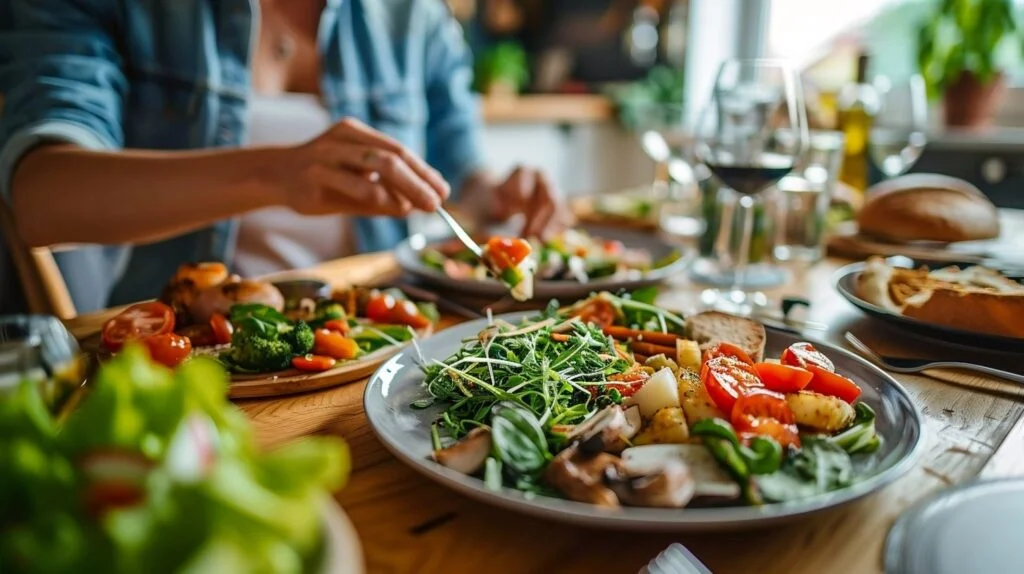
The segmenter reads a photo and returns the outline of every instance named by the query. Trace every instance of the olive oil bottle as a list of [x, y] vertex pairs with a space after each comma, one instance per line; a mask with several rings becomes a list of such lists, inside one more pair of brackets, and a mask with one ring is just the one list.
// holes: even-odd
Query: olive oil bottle
[[869, 167], [868, 144], [872, 121], [880, 106], [879, 97], [875, 88], [867, 82], [868, 54], [860, 53], [857, 63], [856, 82], [845, 86], [840, 92], [837, 102], [837, 112], [838, 128], [845, 135], [845, 144], [844, 157], [839, 176], [839, 180], [862, 193], [869, 185]]

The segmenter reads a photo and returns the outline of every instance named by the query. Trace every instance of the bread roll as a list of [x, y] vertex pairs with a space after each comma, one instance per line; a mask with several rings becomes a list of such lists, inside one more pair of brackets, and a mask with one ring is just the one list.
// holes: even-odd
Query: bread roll
[[996, 238], [1000, 231], [997, 209], [976, 187], [963, 180], [934, 174], [911, 174], [883, 182], [869, 189], [863, 207], [858, 216], [859, 229], [862, 234], [893, 242], [925, 241], [952, 242]]
[[729, 342], [743, 349], [756, 363], [763, 359], [766, 342], [766, 331], [762, 324], [753, 320], [716, 311], [706, 311], [686, 318], [686, 329], [688, 338], [698, 342], [702, 351], [707, 349], [721, 342]]

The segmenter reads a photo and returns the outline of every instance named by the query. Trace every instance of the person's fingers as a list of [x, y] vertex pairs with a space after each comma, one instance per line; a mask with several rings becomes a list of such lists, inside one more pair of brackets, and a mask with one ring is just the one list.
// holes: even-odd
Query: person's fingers
[[543, 174], [536, 174], [534, 178], [535, 186], [529, 201], [526, 213], [526, 221], [523, 233], [525, 237], [538, 237], [543, 238], [557, 212], [557, 198], [553, 188]]
[[494, 189], [493, 199], [495, 208], [494, 213], [498, 220], [506, 219], [517, 213], [527, 210], [529, 206], [529, 202], [535, 182], [533, 171], [522, 167], [516, 167], [508, 178]]
[[312, 183], [322, 191], [320, 198], [324, 212], [342, 212], [358, 215], [387, 215], [397, 217], [404, 217], [412, 211], [412, 204], [406, 199], [398, 199], [381, 184], [364, 175], [341, 169], [336, 169], [325, 166], [318, 166], [312, 170]]
[[444, 200], [431, 185], [423, 179], [396, 153], [367, 145], [327, 140], [316, 147], [317, 160], [325, 164], [364, 173], [378, 173], [383, 185], [394, 190], [406, 198], [416, 207], [425, 211], [434, 211]]
[[442, 200], [447, 199], [450, 194], [450, 187], [438, 171], [429, 166], [424, 160], [390, 137], [353, 118], [345, 118], [336, 124], [330, 131], [332, 135], [341, 140], [379, 148], [396, 155], [406, 163], [435, 190]]

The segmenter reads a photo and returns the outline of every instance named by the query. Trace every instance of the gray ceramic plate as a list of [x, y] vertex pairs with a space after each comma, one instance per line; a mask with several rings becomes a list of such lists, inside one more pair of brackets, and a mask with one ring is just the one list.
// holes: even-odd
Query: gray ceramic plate
[[[508, 293], [507, 287], [495, 280], [456, 280], [422, 262], [420, 253], [430, 245], [448, 238], [437, 238], [429, 239], [423, 235], [415, 235], [402, 242], [396, 249], [396, 257], [401, 269], [433, 285], [481, 296], [492, 296], [499, 300]], [[598, 279], [585, 283], [568, 280], [536, 280], [534, 287], [534, 298], [544, 300], [552, 298], [576, 298], [588, 296], [591, 292], [632, 289], [661, 282], [686, 269], [692, 259], [692, 254], [684, 252], [683, 257], [669, 265], [646, 273], [641, 278], [628, 280]], [[648, 250], [655, 261], [668, 256], [679, 249], [668, 244], [652, 233], [608, 226], [586, 225], [580, 227], [595, 237], [620, 241], [628, 248]]]
[[[757, 507], [733, 507], [673, 509], [624, 508], [614, 510], [550, 497], [530, 497], [509, 488], [496, 492], [485, 489], [481, 480], [450, 470], [430, 460], [430, 424], [442, 409], [438, 404], [422, 411], [410, 408], [410, 403], [427, 395], [422, 386], [423, 375], [416, 361], [416, 351], [408, 348], [383, 364], [370, 380], [364, 393], [364, 407], [372, 428], [386, 447], [401, 460], [426, 476], [458, 492], [496, 506], [545, 518], [587, 525], [625, 529], [689, 531], [739, 529], [763, 526], [845, 504], [879, 489], [910, 469], [921, 449], [923, 426], [921, 416], [904, 389], [891, 378], [869, 363], [847, 352], [824, 343], [815, 342], [816, 346], [832, 358], [838, 371], [856, 381], [863, 388], [862, 399], [876, 411], [878, 430], [884, 437], [883, 447], [868, 457], [857, 457], [855, 464], [859, 480], [848, 488], [805, 500]], [[426, 359], [444, 359], [457, 350], [463, 338], [476, 335], [486, 324], [486, 320], [478, 320], [447, 329], [421, 342], [419, 346]], [[767, 354], [776, 357], [789, 345], [800, 340], [797, 336], [769, 330]], [[525, 315], [518, 313], [502, 316], [515, 323]]]

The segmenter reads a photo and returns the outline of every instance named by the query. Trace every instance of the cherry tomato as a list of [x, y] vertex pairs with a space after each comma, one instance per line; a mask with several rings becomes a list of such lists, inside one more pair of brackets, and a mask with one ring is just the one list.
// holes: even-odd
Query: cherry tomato
[[123, 508], [129, 508], [142, 503], [145, 497], [145, 493], [142, 486], [117, 480], [107, 480], [91, 483], [84, 492], [84, 505], [87, 512], [93, 517], [100, 518], [110, 511]]
[[574, 313], [574, 317], [578, 318], [585, 322], [590, 323], [603, 328], [611, 326], [616, 321], [616, 311], [614, 306], [609, 302], [601, 298], [595, 298], [584, 306]]
[[704, 363], [701, 370], [701, 379], [715, 405], [726, 412], [731, 412], [737, 399], [748, 392], [752, 388], [763, 386], [753, 367], [737, 358], [729, 356], [717, 356]]
[[794, 415], [782, 394], [765, 389], [751, 389], [737, 399], [731, 411], [731, 420], [736, 431], [742, 435], [751, 435], [768, 436], [775, 439], [783, 447], [790, 446], [799, 447], [800, 441]]
[[227, 344], [231, 342], [232, 336], [234, 329], [233, 325], [224, 315], [218, 314], [213, 314], [210, 319], [210, 323], [216, 344]]
[[770, 390], [782, 393], [795, 393], [806, 387], [813, 377], [811, 372], [803, 368], [779, 364], [762, 362], [754, 365], [755, 370], [766, 388]]
[[725, 342], [721, 342], [704, 351], [702, 355], [702, 362], [706, 362], [714, 357], [727, 356], [735, 358], [749, 365], [753, 365], [753, 362], [747, 353], [741, 348], [731, 343]]
[[834, 372], [835, 368], [831, 360], [822, 353], [816, 350], [812, 344], [805, 342], [800, 342], [792, 345], [783, 352], [780, 359], [783, 364], [807, 369], [809, 365], [814, 365], [827, 371]]
[[366, 317], [373, 321], [380, 323], [394, 323], [408, 325], [417, 329], [427, 328], [430, 324], [430, 320], [422, 314], [413, 302], [406, 300], [399, 300], [389, 294], [382, 294], [372, 298], [368, 303], [366, 310]]
[[188, 338], [172, 333], [159, 334], [142, 338], [141, 342], [146, 346], [153, 360], [168, 367], [176, 367], [191, 354], [192, 347], [191, 342]]
[[341, 333], [343, 335], [348, 333], [350, 329], [349, 323], [344, 319], [335, 319], [324, 322], [324, 328], [330, 331]]
[[532, 246], [525, 240], [517, 238], [491, 237], [484, 248], [485, 253], [496, 267], [501, 270], [512, 268], [516, 266], [528, 257], [532, 251]]
[[860, 387], [853, 381], [843, 376], [814, 365], [808, 365], [808, 370], [814, 375], [806, 388], [811, 391], [826, 395], [837, 397], [849, 403], [853, 403], [858, 398], [862, 391]]
[[121, 349], [126, 341], [130, 339], [139, 339], [146, 336], [163, 334], [172, 332], [175, 326], [174, 311], [168, 306], [162, 303], [153, 301], [134, 305], [128, 308], [107, 322], [104, 326], [102, 332], [102, 340], [105, 347], [110, 351], [115, 352]]
[[326, 329], [318, 329], [315, 331], [314, 354], [325, 356], [340, 360], [347, 360], [355, 358], [358, 354], [359, 350], [358, 344], [353, 340], [344, 336], [340, 333]]
[[299, 370], [313, 372], [320, 372], [328, 370], [336, 364], [336, 360], [330, 357], [315, 355], [305, 355], [292, 358], [292, 366]]
[[602, 391], [606, 393], [613, 389], [617, 390], [622, 397], [629, 397], [636, 393], [646, 382], [650, 377], [645, 371], [635, 371], [618, 374], [607, 377], [611, 381], [617, 381], [614, 383], [591, 387], [591, 392], [595, 395]]
[[180, 328], [175, 331], [178, 335], [185, 337], [189, 339], [193, 347], [197, 347], [212, 346], [218, 344], [211, 325], [209, 324], [195, 324]]

